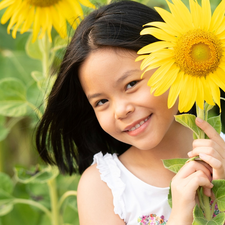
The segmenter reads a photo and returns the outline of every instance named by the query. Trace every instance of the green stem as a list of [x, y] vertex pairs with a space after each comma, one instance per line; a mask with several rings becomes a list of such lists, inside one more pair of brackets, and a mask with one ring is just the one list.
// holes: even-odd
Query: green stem
[[58, 206], [59, 208], [60, 209], [63, 203], [67, 197], [72, 196], [77, 196], [77, 191], [68, 191], [64, 193], [60, 199]]
[[32, 110], [36, 113], [39, 119], [43, 118], [42, 117], [42, 114], [40, 110], [35, 106], [31, 103], [29, 101], [28, 104]]
[[211, 208], [211, 218], [213, 218], [213, 215], [215, 211], [216, 200], [214, 200]]
[[[45, 34], [45, 35], [41, 41], [42, 47], [42, 51], [43, 55], [42, 62], [43, 76], [46, 80], [50, 77], [49, 75], [50, 59], [50, 45], [49, 40], [47, 36], [47, 34]], [[45, 92], [44, 97], [44, 107], [46, 110], [47, 104], [47, 99], [46, 92], [47, 92], [45, 89], [44, 94]]]
[[58, 201], [58, 196], [57, 191], [56, 180], [54, 179], [52, 179], [47, 182], [49, 189], [50, 197], [51, 201], [52, 217], [52, 225], [59, 225], [59, 218]]
[[202, 200], [201, 187], [197, 189], [197, 191], [199, 202], [201, 209], [203, 209], [203, 211], [205, 207]]
[[43, 55], [42, 63], [43, 73], [44, 77], [47, 78], [49, 73], [49, 57], [50, 59], [49, 53], [50, 55], [49, 47], [49, 43], [46, 33], [42, 40], [42, 45], [43, 49], [42, 47]]
[[[203, 193], [202, 194], [202, 199], [204, 207], [205, 218], [209, 221], [211, 220], [211, 215], [210, 206], [209, 197], [207, 196]], [[205, 120], [205, 113], [204, 109], [201, 109], [201, 108], [197, 106], [197, 103], [196, 105], [197, 117], [201, 118], [201, 119]], [[204, 131], [201, 130], [200, 133], [199, 138], [201, 139], [205, 139], [205, 135]]]
[[24, 199], [17, 199], [17, 198], [13, 200], [13, 203], [16, 204], [25, 204], [33, 206], [41, 210], [42, 211], [51, 219], [51, 213], [46, 207], [39, 203], [32, 200]]
[[2, 144], [3, 146], [3, 141], [0, 141], [0, 172], [3, 172], [3, 168], [4, 168], [3, 164], [3, 160], [4, 156], [3, 158], [4, 154], [3, 149]]

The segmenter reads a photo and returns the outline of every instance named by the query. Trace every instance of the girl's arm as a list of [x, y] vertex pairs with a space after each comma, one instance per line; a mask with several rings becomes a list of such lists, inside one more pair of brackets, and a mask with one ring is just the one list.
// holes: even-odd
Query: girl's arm
[[120, 225], [125, 225], [125, 223], [119, 216], [114, 213], [113, 198], [112, 193], [106, 183], [101, 180], [99, 172], [95, 165], [90, 166], [83, 174], [80, 180], [78, 187], [78, 209], [79, 215], [80, 225]]

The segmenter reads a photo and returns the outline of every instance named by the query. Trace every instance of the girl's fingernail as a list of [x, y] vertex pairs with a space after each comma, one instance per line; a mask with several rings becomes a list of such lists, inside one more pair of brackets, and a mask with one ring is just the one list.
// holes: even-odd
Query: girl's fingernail
[[205, 160], [206, 159], [206, 155], [202, 153], [200, 153], [199, 156], [202, 160]]
[[196, 120], [200, 123], [204, 122], [202, 121], [204, 120], [200, 118], [198, 116]]
[[191, 151], [186, 154], [190, 157], [192, 156], [192, 152]]

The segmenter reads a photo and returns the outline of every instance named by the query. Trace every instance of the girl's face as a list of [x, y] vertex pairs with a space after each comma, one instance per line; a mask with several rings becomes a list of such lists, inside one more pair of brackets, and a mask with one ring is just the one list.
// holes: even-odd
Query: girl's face
[[174, 115], [177, 114], [177, 105], [170, 109], [167, 108], [167, 99], [168, 93], [156, 97], [150, 94], [150, 89], [147, 85], [149, 79], [155, 71], [155, 69], [145, 73], [143, 79], [140, 78], [142, 73], [140, 69], [140, 62], [135, 62], [137, 55], [135, 52], [121, 49], [103, 48], [92, 52], [81, 66], [79, 73], [79, 78], [84, 91], [95, 112], [97, 118], [103, 130], [115, 138], [142, 150], [152, 149], [161, 143], [169, 134], [173, 132], [173, 128], [175, 124]]

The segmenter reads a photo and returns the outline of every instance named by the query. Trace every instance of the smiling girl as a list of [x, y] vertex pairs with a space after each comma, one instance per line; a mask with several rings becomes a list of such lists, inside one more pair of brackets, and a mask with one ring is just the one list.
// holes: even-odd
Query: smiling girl
[[[79, 171], [82, 175], [78, 189], [78, 206], [80, 225], [134, 225], [143, 224], [192, 225], [192, 212], [196, 202], [196, 191], [199, 186], [203, 186], [206, 195], [211, 197], [212, 179], [225, 179], [225, 143], [218, 133], [206, 122], [197, 119], [196, 124], [212, 139], [206, 140], [193, 140], [192, 132], [175, 121], [174, 117], [178, 112], [177, 103], [169, 110], [167, 104], [168, 92], [156, 97], [151, 94], [147, 82], [156, 70], [149, 70], [141, 80], [140, 62], [135, 62], [138, 49], [157, 40], [150, 35], [140, 36], [142, 25], [152, 21], [162, 21], [161, 17], [153, 10], [139, 3], [130, 1], [121, 1], [99, 8], [87, 16], [78, 27], [72, 40], [67, 49], [56, 81], [50, 95], [46, 111], [38, 127], [36, 140], [39, 153], [45, 162], [57, 165], [62, 172], [67, 172], [71, 173]], [[162, 159], [181, 158], [193, 157], [200, 154], [205, 162], [201, 163], [193, 161], [186, 164], [176, 175], [163, 167]], [[172, 188], [173, 208], [168, 205], [168, 195], [170, 183]]]

